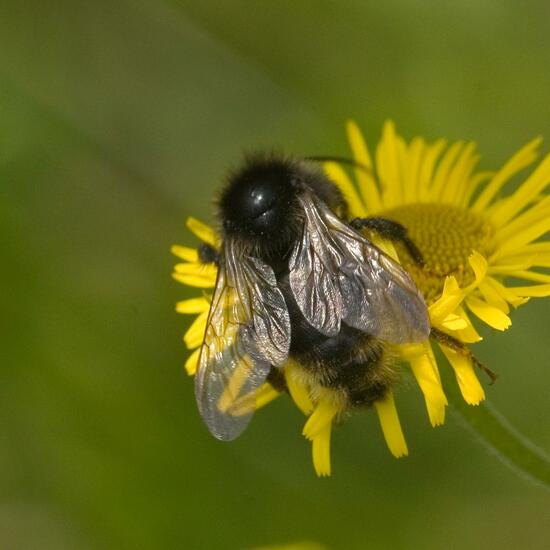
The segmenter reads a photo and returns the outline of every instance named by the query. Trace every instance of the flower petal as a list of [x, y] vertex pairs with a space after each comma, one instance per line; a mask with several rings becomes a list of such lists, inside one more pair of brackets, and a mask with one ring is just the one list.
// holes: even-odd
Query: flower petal
[[312, 440], [312, 456], [314, 468], [318, 477], [326, 477], [331, 475], [331, 467], [330, 446], [332, 423], [328, 423]]
[[331, 398], [321, 398], [317, 404], [314, 411], [308, 419], [303, 429], [303, 434], [307, 439], [312, 440], [319, 435], [331, 424], [339, 409], [335, 404]]
[[443, 391], [434, 355], [430, 345], [422, 346], [422, 353], [415, 355], [410, 355], [407, 359], [409, 362], [414, 375], [424, 396], [430, 422], [432, 426], [443, 425], [445, 418], [445, 408], [447, 404], [447, 399]]
[[435, 201], [440, 199], [440, 196], [445, 185], [449, 178], [449, 174], [464, 145], [464, 141], [460, 141], [453, 143], [445, 153], [438, 165], [430, 190], [430, 198]]
[[504, 331], [510, 327], [512, 323], [510, 318], [503, 312], [499, 309], [489, 304], [488, 303], [473, 296], [468, 296], [466, 299], [466, 303], [469, 309], [480, 319], [490, 326], [498, 330]]
[[441, 203], [454, 204], [459, 203], [461, 197], [466, 190], [466, 185], [469, 180], [472, 171], [479, 160], [479, 155], [474, 154], [476, 146], [475, 142], [468, 142], [465, 146], [451, 170], [441, 192], [440, 199]]
[[541, 193], [544, 192], [550, 181], [550, 155], [547, 155], [538, 166], [526, 181], [519, 187], [515, 193], [498, 203], [491, 213], [491, 219], [493, 224], [498, 228], [502, 227], [520, 212]]
[[310, 415], [314, 408], [314, 405], [310, 397], [308, 386], [303, 379], [304, 375], [303, 371], [298, 364], [291, 360], [288, 360], [284, 368], [285, 379], [290, 395], [298, 408], [306, 415]]
[[200, 354], [201, 349], [197, 348], [190, 354], [185, 363], [185, 369], [188, 375], [192, 376], [195, 375], [198, 365]]
[[256, 397], [256, 410], [258, 410], [271, 402], [279, 396], [280, 392], [275, 389], [272, 385], [268, 383], [264, 383], [256, 392], [255, 399]]
[[350, 144], [355, 161], [369, 169], [371, 173], [358, 167], [355, 171], [359, 189], [365, 207], [371, 212], [376, 212], [382, 208], [380, 193], [374, 175], [372, 160], [365, 141], [361, 132], [355, 122], [350, 120], [346, 125], [348, 140]]
[[430, 190], [432, 185], [434, 169], [439, 158], [447, 145], [447, 140], [441, 139], [426, 148], [427, 150], [421, 164], [419, 178], [419, 188], [417, 192], [417, 195], [420, 202], [426, 202], [431, 199]]
[[346, 173], [338, 163], [334, 162], [323, 162], [323, 167], [327, 175], [339, 188], [348, 204], [350, 210], [350, 214], [353, 218], [358, 217], [367, 217], [367, 212], [354, 186]]
[[175, 255], [184, 260], [190, 262], [197, 263], [199, 260], [198, 250], [193, 248], [177, 245], [173, 245], [171, 248], [171, 252]]
[[179, 282], [185, 285], [200, 288], [214, 288], [216, 281], [215, 277], [208, 275], [199, 274], [195, 275], [188, 275], [177, 273], [173, 273], [172, 277]]
[[542, 285], [537, 285], [518, 287], [509, 287], [506, 289], [520, 297], [543, 297], [550, 296], [550, 284], [540, 284]]
[[402, 161], [405, 155], [406, 147], [402, 139], [396, 135], [394, 122], [389, 120], [384, 123], [382, 133], [382, 137], [376, 150], [376, 165], [383, 192], [383, 197], [382, 201], [385, 208], [389, 208], [397, 205], [403, 203], [402, 188], [402, 175], [401, 171]]
[[200, 297], [198, 298], [193, 298], [177, 302], [176, 307], [176, 312], [184, 314], [195, 314], [204, 312], [209, 310], [210, 306], [210, 300], [208, 300], [204, 297]]
[[204, 312], [197, 316], [187, 331], [184, 336], [184, 341], [188, 349], [193, 349], [201, 345], [204, 338], [204, 334], [206, 329], [206, 325], [208, 316], [208, 311], [204, 311]]
[[463, 343], [475, 343], [481, 341], [482, 337], [478, 333], [472, 323], [463, 307], [460, 306], [456, 308], [455, 313], [459, 316], [465, 321], [467, 326], [465, 328], [457, 330], [454, 335]]
[[197, 219], [193, 217], [189, 217], [186, 222], [188, 229], [198, 237], [202, 241], [214, 247], [217, 247], [217, 237], [214, 231], [211, 227]]
[[408, 455], [408, 448], [403, 434], [394, 400], [393, 393], [389, 390], [384, 398], [375, 402], [375, 406], [383, 433], [388, 447], [391, 453], [397, 458]]
[[506, 301], [516, 308], [525, 303], [527, 300], [519, 297], [511, 288], [506, 287], [499, 281], [493, 277], [487, 277], [485, 282], [489, 285]]
[[490, 203], [501, 189], [503, 185], [513, 177], [517, 173], [534, 162], [538, 155], [538, 149], [542, 141], [542, 137], [538, 137], [528, 143], [510, 158], [501, 169], [497, 172], [489, 183], [484, 189], [471, 207], [474, 212], [482, 212]]
[[466, 402], [471, 405], [476, 405], [485, 399], [485, 393], [475, 373], [471, 360], [467, 357], [442, 345], [441, 349], [451, 365], [453, 369], [463, 397]]

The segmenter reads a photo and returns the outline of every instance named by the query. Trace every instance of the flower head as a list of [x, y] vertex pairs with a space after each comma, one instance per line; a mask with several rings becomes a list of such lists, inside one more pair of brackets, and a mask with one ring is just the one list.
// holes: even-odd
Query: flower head
[[[540, 240], [550, 229], [550, 196], [546, 193], [550, 180], [550, 155], [543, 159], [513, 192], [506, 193], [504, 187], [517, 175], [536, 161], [541, 138], [534, 139], [519, 150], [496, 172], [476, 170], [479, 159], [474, 143], [437, 141], [431, 144], [418, 137], [407, 143], [396, 132], [392, 122], [386, 122], [373, 158], [355, 122], [347, 122], [347, 133], [353, 156], [354, 181], [339, 162], [326, 162], [323, 166], [330, 179], [339, 187], [350, 208], [350, 218], [381, 217], [401, 223], [424, 259], [420, 264], [404, 244], [390, 242], [373, 233], [366, 236], [408, 271], [425, 297], [435, 340], [453, 369], [464, 400], [471, 405], [478, 405], [486, 396], [474, 370], [477, 363], [468, 346], [482, 340], [475, 326], [481, 323], [503, 332], [511, 326], [510, 311], [532, 298], [550, 295], [550, 275], [540, 270], [550, 267], [550, 243]], [[297, 362], [289, 360], [282, 369], [282, 380], [269, 379], [251, 397], [257, 410], [286, 391], [307, 418], [302, 434], [312, 442], [313, 462], [318, 475], [331, 475], [330, 442], [333, 425], [346, 409], [336, 393], [316, 386]], [[212, 290], [216, 281], [216, 265], [201, 260], [198, 248], [174, 246], [171, 251], [183, 261], [175, 266], [174, 278], [184, 284], [201, 290], [198, 296], [178, 303], [177, 312], [196, 316], [183, 338], [191, 353], [184, 366], [191, 376], [195, 373], [206, 325]], [[431, 342], [395, 346], [395, 352], [404, 367], [408, 365], [424, 396], [429, 420], [433, 427], [444, 423], [447, 402]], [[396, 458], [408, 454], [392, 391], [374, 403], [389, 450]], [[202, 241], [215, 249], [220, 240], [212, 228], [190, 217], [186, 225]]]

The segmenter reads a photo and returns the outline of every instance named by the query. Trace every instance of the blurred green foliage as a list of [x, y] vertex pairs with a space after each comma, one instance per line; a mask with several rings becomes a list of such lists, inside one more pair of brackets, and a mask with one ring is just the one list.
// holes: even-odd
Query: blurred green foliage
[[[12, 549], [238, 549], [311, 539], [333, 549], [422, 548], [547, 548], [550, 525], [548, 493], [514, 475], [477, 443], [451, 413], [444, 428], [429, 428], [418, 390], [410, 383], [398, 391], [398, 405], [412, 455], [398, 462], [388, 454], [373, 414], [356, 416], [334, 434], [332, 479], [317, 480], [310, 465], [310, 448], [300, 435], [303, 417], [283, 398], [257, 416], [243, 437], [231, 444], [218, 443], [207, 433], [196, 412], [192, 384], [181, 368], [187, 354], [180, 339], [188, 320], [174, 315], [174, 302], [190, 294], [171, 280], [170, 244], [190, 240], [182, 222], [190, 213], [211, 221], [211, 199], [225, 171], [245, 149], [278, 146], [296, 154], [346, 154], [343, 123], [348, 116], [358, 119], [373, 144], [385, 117], [392, 116], [405, 136], [478, 139], [485, 169], [495, 167], [534, 134], [550, 135], [550, 9], [545, 1], [417, 2], [301, 1], [75, 1], [4, 1], [0, 5], [0, 232], [3, 262], [0, 478], [0, 547]], [[535, 300], [516, 313], [509, 334], [487, 334], [477, 354], [501, 376], [488, 392], [492, 402], [518, 429], [550, 450], [548, 383], [549, 303]]]

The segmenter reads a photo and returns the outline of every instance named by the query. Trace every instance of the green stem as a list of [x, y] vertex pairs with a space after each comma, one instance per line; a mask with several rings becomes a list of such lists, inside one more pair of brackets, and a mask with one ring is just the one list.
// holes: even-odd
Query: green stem
[[441, 369], [444, 384], [449, 403], [465, 422], [465, 426], [503, 462], [519, 475], [545, 487], [550, 490], [550, 457], [514, 428], [508, 422], [494, 407], [491, 403], [486, 401], [478, 406], [473, 406], [466, 404], [461, 395], [456, 381], [452, 380], [451, 367]]

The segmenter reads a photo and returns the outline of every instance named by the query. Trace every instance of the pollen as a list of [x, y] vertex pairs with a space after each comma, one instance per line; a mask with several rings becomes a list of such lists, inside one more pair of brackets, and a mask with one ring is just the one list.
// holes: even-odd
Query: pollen
[[398, 253], [403, 264], [423, 293], [429, 304], [440, 296], [446, 276], [454, 276], [461, 287], [474, 281], [474, 275], [469, 265], [468, 259], [474, 249], [487, 258], [494, 250], [494, 228], [485, 218], [478, 214], [455, 205], [436, 203], [418, 203], [404, 205], [382, 212], [381, 216], [394, 220], [406, 227], [410, 238], [421, 251], [424, 261], [423, 267], [415, 263], [403, 247], [398, 246]]

